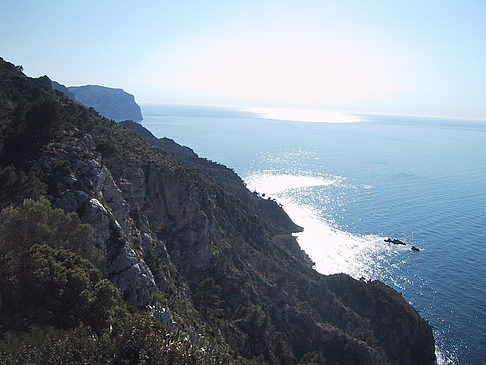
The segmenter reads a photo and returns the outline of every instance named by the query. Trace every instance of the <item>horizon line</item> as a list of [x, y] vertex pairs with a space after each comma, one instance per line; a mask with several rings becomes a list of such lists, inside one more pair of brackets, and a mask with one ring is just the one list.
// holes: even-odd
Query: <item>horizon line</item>
[[[472, 117], [450, 116], [428, 114], [424, 114], [384, 112], [372, 112], [356, 111], [342, 110], [330, 108], [318, 107], [296, 107], [284, 106], [286, 107], [278, 106], [245, 106], [218, 104], [194, 103], [172, 103], [150, 102], [140, 102], [140, 106], [145, 105], [187, 106], [200, 107], [209, 107], [234, 109], [251, 113], [258, 114], [251, 111], [250, 109], [263, 108], [287, 110], [299, 110], [314, 111], [333, 112], [359, 116], [371, 116], [375, 115], [380, 116], [393, 116], [402, 117], [425, 118], [457, 120], [477, 122], [486, 122], [486, 117]], [[267, 120], [272, 118], [263, 118]]]

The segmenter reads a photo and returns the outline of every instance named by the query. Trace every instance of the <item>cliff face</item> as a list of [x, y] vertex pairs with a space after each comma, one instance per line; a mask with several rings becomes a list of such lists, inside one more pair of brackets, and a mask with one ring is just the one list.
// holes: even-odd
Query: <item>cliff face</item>
[[75, 87], [66, 87], [56, 82], [52, 82], [52, 87], [61, 92], [71, 99], [78, 102], [87, 107], [93, 107], [103, 116], [116, 121], [131, 120], [139, 122], [143, 119], [140, 107], [135, 101], [134, 96], [120, 89], [111, 88], [95, 85], [90, 85]]
[[344, 275], [323, 276], [312, 269], [312, 264], [290, 233], [300, 230], [274, 201], [262, 199], [249, 192], [236, 174], [224, 166], [199, 158], [189, 149], [167, 139], [157, 139], [136, 123], [116, 124], [54, 92], [44, 82], [27, 78], [3, 59], [0, 64], [0, 168], [10, 168], [25, 176], [22, 189], [1, 195], [0, 205], [18, 204], [21, 198], [47, 194], [53, 205], [74, 213], [94, 228], [94, 245], [101, 250], [104, 259], [100, 266], [108, 278], [120, 288], [126, 302], [145, 310], [162, 307], [177, 324], [215, 339], [246, 359], [254, 358], [273, 364], [309, 363], [346, 364], [431, 364], [434, 360], [434, 341], [430, 327], [398, 293], [378, 282], [357, 281]]

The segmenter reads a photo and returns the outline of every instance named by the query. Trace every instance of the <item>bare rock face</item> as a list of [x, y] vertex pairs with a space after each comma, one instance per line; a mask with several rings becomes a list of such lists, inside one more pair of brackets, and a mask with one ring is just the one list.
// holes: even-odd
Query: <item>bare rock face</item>
[[[133, 305], [141, 307], [148, 305], [151, 299], [151, 293], [155, 290], [156, 286], [152, 272], [144, 261], [142, 253], [136, 253], [137, 249], [130, 247], [130, 242], [139, 241], [138, 237], [142, 235], [129, 215], [129, 204], [123, 197], [109, 170], [101, 162], [101, 156], [96, 152], [94, 143], [90, 135], [85, 135], [81, 141], [70, 140], [71, 144], [60, 146], [54, 144], [50, 145], [50, 154], [39, 161], [39, 165], [32, 168], [50, 170], [60, 161], [72, 161], [74, 169], [64, 176], [57, 176], [57, 179], [63, 181], [67, 189], [61, 192], [55, 200], [54, 205], [68, 212], [77, 212], [83, 222], [88, 223], [93, 227], [96, 247], [100, 249], [105, 257], [104, 270], [108, 276], [122, 291], [126, 300]], [[151, 244], [165, 245], [161, 241]]]
[[151, 293], [156, 287], [152, 273], [145, 263], [132, 248], [125, 244], [120, 246], [112, 245], [107, 253], [108, 259], [108, 276], [122, 291], [131, 304], [137, 306], [142, 307], [148, 305], [151, 299]]
[[106, 244], [110, 236], [109, 217], [109, 213], [105, 207], [95, 198], [91, 198], [90, 200], [85, 203], [82, 207], [83, 211], [81, 218], [84, 222], [89, 223], [93, 227], [96, 247], [99, 248], [106, 256], [107, 250]]
[[92, 107], [103, 116], [118, 122], [128, 120], [136, 122], [140, 122], [143, 118], [140, 107], [135, 101], [134, 96], [121, 89], [107, 87], [95, 85], [90, 85], [74, 87], [75, 86], [67, 87], [55, 81], [50, 80], [45, 76], [37, 81], [46, 88], [51, 88], [60, 92], [70, 99], [79, 103], [87, 107]]

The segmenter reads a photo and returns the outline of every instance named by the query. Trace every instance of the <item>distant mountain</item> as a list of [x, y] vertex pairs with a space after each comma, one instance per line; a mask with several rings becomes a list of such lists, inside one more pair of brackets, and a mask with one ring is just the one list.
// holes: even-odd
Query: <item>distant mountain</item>
[[139, 123], [143, 118], [140, 107], [135, 101], [134, 96], [121, 89], [107, 87], [95, 85], [90, 85], [74, 87], [75, 86], [67, 87], [52, 80], [52, 88], [61, 92], [72, 100], [78, 102], [87, 107], [92, 107], [103, 116], [116, 121], [131, 120]]

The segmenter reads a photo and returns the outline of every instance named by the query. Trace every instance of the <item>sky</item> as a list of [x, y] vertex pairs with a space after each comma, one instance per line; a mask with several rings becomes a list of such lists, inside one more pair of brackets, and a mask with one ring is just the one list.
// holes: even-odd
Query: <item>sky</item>
[[270, 1], [232, 0], [173, 1], [42, 1], [2, 0], [0, 7], [0, 56], [13, 63], [23, 65], [25, 74], [35, 77], [47, 74], [50, 78], [68, 86], [95, 84], [121, 88], [135, 95], [138, 103], [225, 105], [250, 107], [282, 107], [377, 113], [427, 115], [473, 119], [486, 119], [486, 0], [446, 1], [359, 1], [290, 0]]

